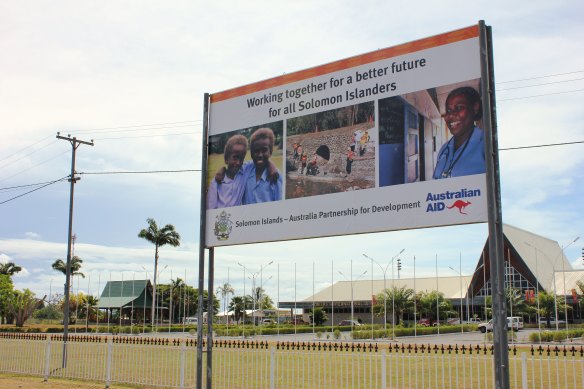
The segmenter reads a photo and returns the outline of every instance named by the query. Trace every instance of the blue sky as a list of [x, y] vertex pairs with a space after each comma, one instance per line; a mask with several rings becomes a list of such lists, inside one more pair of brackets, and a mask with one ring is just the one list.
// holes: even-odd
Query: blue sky
[[[493, 28], [499, 147], [505, 148], [584, 141], [584, 53], [582, 46], [584, 4], [565, 1], [532, 1], [512, 6], [502, 1], [419, 1], [410, 5], [386, 1], [207, 2], [197, 1], [140, 1], [113, 2], [45, 1], [4, 2], [0, 6], [0, 115], [3, 138], [0, 147], [0, 203], [36, 187], [5, 189], [56, 180], [69, 175], [71, 148], [67, 142], [55, 139], [57, 132], [96, 142], [94, 147], [82, 146], [78, 148], [77, 171], [89, 173], [200, 169], [203, 95], [328, 62], [472, 25], [482, 19]], [[74, 230], [78, 238], [74, 253], [83, 258], [87, 278], [80, 281], [79, 290], [94, 293], [108, 280], [144, 278], [143, 267], [152, 272], [154, 247], [136, 236], [150, 216], [162, 224], [173, 223], [183, 238], [181, 247], [161, 249], [162, 283], [178, 276], [193, 284], [197, 276], [200, 174], [196, 172], [145, 174], [83, 174], [75, 190]], [[310, 297], [313, 283], [317, 290], [350, 274], [351, 261], [354, 276], [372, 277], [371, 266], [364, 253], [384, 265], [403, 248], [403, 277], [413, 276], [413, 257], [416, 256], [416, 276], [434, 276], [437, 256], [439, 275], [452, 275], [462, 256], [462, 274], [471, 274], [487, 235], [487, 225], [463, 226], [229, 247], [216, 249], [216, 285], [226, 282], [228, 276], [238, 295], [243, 293], [244, 273], [238, 262], [255, 272], [271, 261], [275, 261], [263, 270], [264, 288], [276, 301]], [[583, 234], [584, 145], [580, 144], [501, 151], [501, 178], [504, 222], [567, 244]], [[69, 188], [66, 180], [0, 205], [0, 261], [14, 261], [25, 269], [13, 278], [18, 289], [28, 287], [40, 295], [62, 290], [64, 277], [49, 267], [56, 258], [66, 258]], [[582, 239], [565, 250], [569, 260], [581, 268]], [[373, 278], [382, 278], [382, 273], [374, 268]]]

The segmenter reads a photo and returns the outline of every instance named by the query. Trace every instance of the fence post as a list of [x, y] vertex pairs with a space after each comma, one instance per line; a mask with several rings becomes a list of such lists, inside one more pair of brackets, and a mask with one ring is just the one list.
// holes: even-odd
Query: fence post
[[522, 388], [524, 389], [528, 389], [527, 372], [527, 354], [524, 352], [522, 352], [521, 355], [522, 376]]
[[381, 368], [382, 376], [382, 383], [381, 388], [387, 388], [386, 375], [386, 357], [387, 359], [386, 349], [383, 349], [382, 352], [381, 362], [382, 364]]
[[47, 335], [47, 343], [45, 351], [46, 355], [45, 356], [45, 368], [44, 381], [47, 382], [50, 374], [51, 344], [51, 335]]
[[186, 346], [185, 339], [181, 339], [180, 342], [181, 349], [180, 356], [180, 387], [181, 389], [185, 388], [185, 360]]
[[113, 340], [111, 336], [107, 336], [107, 341], [106, 372], [106, 380], [105, 387], [106, 389], [110, 387], [111, 381], [111, 366], [112, 362], [113, 346]]
[[270, 349], [270, 389], [274, 389], [275, 387], [275, 347], [272, 346]]

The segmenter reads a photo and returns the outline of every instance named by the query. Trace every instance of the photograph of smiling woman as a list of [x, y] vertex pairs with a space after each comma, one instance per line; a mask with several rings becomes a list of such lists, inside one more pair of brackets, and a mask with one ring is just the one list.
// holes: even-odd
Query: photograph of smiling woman
[[484, 131], [477, 126], [477, 122], [482, 118], [482, 107], [478, 91], [471, 87], [466, 86], [454, 89], [449, 93], [445, 103], [443, 118], [452, 136], [440, 149], [433, 176], [434, 179], [439, 179], [485, 173], [486, 169], [484, 147]]

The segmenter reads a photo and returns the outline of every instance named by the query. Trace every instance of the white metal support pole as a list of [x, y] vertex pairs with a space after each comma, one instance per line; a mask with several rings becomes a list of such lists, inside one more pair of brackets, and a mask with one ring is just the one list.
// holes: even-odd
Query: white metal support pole
[[51, 335], [47, 335], [47, 340], [45, 352], [45, 366], [44, 381], [47, 382], [49, 378], [50, 374], [51, 344]]
[[272, 346], [270, 349], [270, 389], [274, 389], [275, 387], [275, 347]]
[[528, 389], [527, 367], [527, 355], [524, 351], [521, 354], [521, 361], [522, 381], [522, 389]]
[[180, 387], [181, 389], [185, 388], [185, 362], [186, 346], [185, 339], [181, 339], [180, 342], [180, 351], [181, 349], [180, 356]]
[[106, 368], [106, 379], [105, 388], [109, 388], [111, 383], [111, 375], [113, 352], [113, 338], [110, 336], [108, 336], [107, 341], [107, 347]]

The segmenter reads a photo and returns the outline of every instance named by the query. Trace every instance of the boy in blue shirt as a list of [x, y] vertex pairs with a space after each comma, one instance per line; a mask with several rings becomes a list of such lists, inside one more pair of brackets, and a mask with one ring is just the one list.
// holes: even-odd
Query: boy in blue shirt
[[212, 180], [207, 195], [207, 209], [215, 209], [241, 205], [245, 186], [245, 180], [251, 168], [251, 163], [243, 164], [247, 152], [248, 142], [245, 136], [241, 135], [235, 135], [228, 139], [224, 149], [224, 160], [227, 168], [222, 168], [224, 172], [223, 176], [218, 180]]
[[245, 190], [242, 203], [245, 204], [252, 204], [273, 201], [277, 201], [282, 199], [282, 177], [278, 172], [276, 180], [269, 179], [272, 175], [270, 171], [270, 166], [273, 165], [270, 160], [273, 150], [275, 139], [273, 132], [270, 128], [260, 128], [251, 135], [250, 142], [250, 151], [253, 162], [253, 166], [246, 174]]

